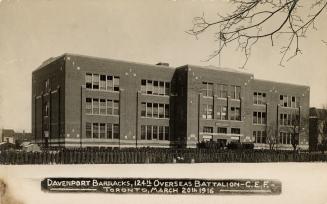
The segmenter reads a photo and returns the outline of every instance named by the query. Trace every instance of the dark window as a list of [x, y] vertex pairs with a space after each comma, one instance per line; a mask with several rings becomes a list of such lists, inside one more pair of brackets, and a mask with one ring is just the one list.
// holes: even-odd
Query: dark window
[[100, 138], [106, 138], [106, 124], [104, 123], [100, 123]]
[[167, 126], [165, 126], [165, 140], [169, 140], [169, 127]]
[[119, 91], [120, 83], [120, 78], [118, 76], [114, 76], [114, 91]]
[[153, 92], [153, 84], [152, 80], [147, 80], [147, 88], [146, 86], [147, 90], [147, 94], [152, 94]]
[[159, 118], [164, 118], [164, 104], [159, 104]]
[[106, 100], [104, 99], [100, 99], [100, 114], [102, 115], [106, 115]]
[[120, 135], [120, 129], [119, 124], [114, 124], [113, 127], [113, 135], [114, 139], [119, 139]]
[[141, 80], [141, 93], [145, 94], [146, 92], [146, 80]]
[[86, 126], [86, 138], [92, 138], [92, 127], [91, 123], [88, 123], [87, 121]]
[[88, 73], [87, 73], [85, 77], [86, 84], [86, 88], [88, 89], [92, 89], [92, 74]]
[[227, 128], [223, 127], [218, 127], [217, 132], [221, 134], [227, 134]]
[[147, 126], [141, 125], [141, 139], [144, 140], [145, 140], [146, 136], [146, 127]]
[[146, 117], [146, 104], [147, 103], [143, 102], [141, 104], [141, 115], [142, 117]]
[[159, 140], [163, 140], [164, 136], [164, 127], [163, 126], [159, 126]]
[[147, 140], [152, 140], [152, 127], [153, 126], [149, 125], [147, 127]]
[[108, 75], [107, 78], [107, 91], [113, 91], [113, 76]]
[[114, 104], [113, 109], [113, 115], [119, 115], [119, 101], [115, 100], [114, 99], [113, 106]]
[[153, 117], [155, 118], [159, 118], [158, 112], [159, 104], [157, 103], [153, 103]]
[[213, 133], [213, 127], [209, 127], [205, 126], [203, 128], [203, 132], [206, 133]]
[[93, 74], [93, 78], [92, 76], [93, 82], [93, 89], [99, 89], [99, 75], [97, 74]]
[[165, 118], [169, 118], [169, 104], [165, 104]]
[[92, 114], [92, 99], [90, 98], [86, 98], [86, 109], [85, 110], [86, 114]]
[[93, 114], [99, 114], [99, 99], [97, 99], [93, 98]]
[[240, 134], [240, 128], [231, 128], [231, 134]]
[[158, 126], [153, 126], [153, 139], [156, 140], [158, 139]]
[[171, 83], [167, 82], [165, 84], [165, 95], [169, 96], [170, 94], [170, 84]]
[[99, 127], [98, 123], [93, 123], [93, 138], [99, 138]]
[[111, 123], [107, 123], [107, 138], [109, 139], [113, 139], [113, 124]]
[[100, 75], [100, 90], [106, 90], [106, 75]]
[[147, 117], [152, 117], [152, 103], [147, 103], [147, 107], [146, 111], [147, 113]]

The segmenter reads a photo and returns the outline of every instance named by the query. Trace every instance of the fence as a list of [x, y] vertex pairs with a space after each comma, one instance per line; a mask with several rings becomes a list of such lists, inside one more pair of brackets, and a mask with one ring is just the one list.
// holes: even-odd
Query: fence
[[327, 162], [327, 154], [314, 153], [316, 154], [306, 152], [302, 153], [297, 153], [289, 151], [250, 150], [216, 150], [194, 149], [164, 149], [142, 148], [140, 149], [83, 149], [63, 150], [36, 152], [28, 152], [4, 151], [0, 152], [0, 164], [98, 164], [149, 163], [219, 163], [242, 162], [316, 162]]

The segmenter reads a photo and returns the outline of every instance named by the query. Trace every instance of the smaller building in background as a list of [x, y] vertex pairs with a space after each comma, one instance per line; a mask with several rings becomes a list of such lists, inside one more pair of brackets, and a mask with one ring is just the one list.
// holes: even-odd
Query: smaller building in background
[[24, 132], [26, 131], [20, 132], [16, 132], [12, 129], [0, 129], [0, 142], [10, 143], [14, 144], [16, 143], [20, 143], [24, 142], [29, 141], [29, 142], [33, 140], [32, 134], [30, 133]]
[[14, 139], [15, 131], [12, 129], [0, 129], [0, 142], [14, 143]]
[[327, 141], [327, 109], [310, 108], [309, 128], [309, 148], [311, 151], [315, 151], [319, 150], [317, 147]]

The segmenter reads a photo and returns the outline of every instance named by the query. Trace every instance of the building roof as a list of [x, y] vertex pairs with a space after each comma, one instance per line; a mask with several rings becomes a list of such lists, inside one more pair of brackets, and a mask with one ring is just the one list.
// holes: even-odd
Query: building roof
[[2, 136], [5, 137], [14, 137], [15, 132], [14, 131], [13, 129], [2, 129]]
[[320, 119], [325, 120], [327, 121], [327, 109], [311, 108], [310, 109], [310, 117], [315, 117]]
[[253, 80], [257, 81], [268, 82], [276, 84], [276, 83], [286, 85], [297, 86], [307, 88], [311, 89], [310, 88], [310, 86], [298, 84], [292, 83], [283, 82], [268, 80], [262, 79], [258, 79], [256, 78]]

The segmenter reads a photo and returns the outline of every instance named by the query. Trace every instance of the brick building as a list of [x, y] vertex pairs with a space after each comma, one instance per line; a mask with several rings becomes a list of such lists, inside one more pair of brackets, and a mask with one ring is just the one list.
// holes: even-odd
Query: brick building
[[[173, 146], [194, 147], [201, 141], [217, 141], [225, 144], [232, 141], [249, 142], [254, 142], [256, 148], [269, 148], [267, 142], [269, 133], [275, 135], [276, 147], [281, 148], [292, 148], [292, 135], [298, 135], [296, 141], [301, 148], [308, 149], [308, 123], [303, 119], [308, 118], [310, 87], [254, 79], [253, 74], [222, 68], [187, 65], [181, 67], [173, 68], [166, 63], [160, 63], [153, 65], [129, 62], [70, 54], [65, 54], [56, 58], [52, 58], [42, 64], [38, 69], [33, 72], [32, 81], [32, 132], [37, 143], [53, 146], [78, 147], [96, 146], [141, 147], [147, 146], [156, 147], [169, 147]], [[295, 123], [294, 119], [300, 122]]]

